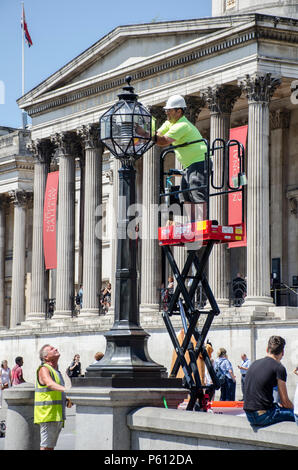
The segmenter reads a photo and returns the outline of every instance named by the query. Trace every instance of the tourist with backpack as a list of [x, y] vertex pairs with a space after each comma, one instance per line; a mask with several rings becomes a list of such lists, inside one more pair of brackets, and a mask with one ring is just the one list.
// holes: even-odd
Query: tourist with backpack
[[221, 389], [220, 401], [235, 401], [236, 381], [236, 376], [234, 375], [233, 368], [231, 363], [227, 357], [227, 352], [224, 348], [220, 348], [217, 354], [217, 358], [214, 363], [214, 369], [218, 378], [220, 382], [221, 386], [220, 391]]

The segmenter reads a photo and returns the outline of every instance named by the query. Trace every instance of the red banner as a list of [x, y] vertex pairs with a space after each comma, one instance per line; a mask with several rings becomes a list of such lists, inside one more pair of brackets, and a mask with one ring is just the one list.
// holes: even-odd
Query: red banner
[[[230, 225], [237, 224], [242, 222], [242, 192], [241, 191], [237, 192], [234, 192], [228, 195], [228, 224]], [[238, 180], [238, 175], [240, 167], [239, 165], [238, 150], [238, 146], [235, 145], [230, 147], [229, 158], [229, 178], [230, 186], [233, 187], [233, 178]], [[246, 125], [235, 128], [230, 129], [230, 140], [238, 140], [244, 147], [244, 151], [246, 148], [246, 143], [248, 126]], [[245, 235], [243, 241], [235, 242], [229, 244], [229, 248], [245, 246], [247, 242], [246, 237], [246, 227], [244, 223]], [[238, 181], [235, 186], [238, 187]]]
[[44, 207], [43, 222], [43, 239], [44, 253], [45, 265], [46, 269], [55, 269], [57, 266], [56, 236], [56, 217], [57, 201], [58, 191], [59, 171], [48, 173], [46, 188], [45, 193]]

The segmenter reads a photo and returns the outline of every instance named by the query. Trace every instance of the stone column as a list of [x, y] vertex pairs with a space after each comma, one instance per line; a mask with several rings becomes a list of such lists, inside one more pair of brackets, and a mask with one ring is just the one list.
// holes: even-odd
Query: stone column
[[49, 171], [50, 160], [53, 149], [51, 142], [48, 140], [38, 140], [34, 141], [28, 146], [34, 157], [34, 191], [33, 222], [32, 255], [31, 282], [31, 292], [30, 313], [27, 314], [26, 320], [33, 321], [45, 319], [47, 294], [47, 276], [44, 263], [43, 242], [43, 215], [45, 191], [47, 175]]
[[[290, 123], [290, 111], [286, 109], [272, 111], [270, 114], [270, 183], [270, 188], [275, 188], [270, 193], [270, 242], [271, 259], [276, 258], [280, 258], [281, 264], [281, 275], [285, 276], [287, 264], [287, 243], [286, 243], [288, 231], [287, 218], [286, 199], [280, 195], [284, 193], [286, 185], [286, 177], [285, 170], [286, 166], [285, 159], [288, 152], [289, 125]], [[280, 229], [276, 230], [277, 225]], [[280, 280], [286, 280], [284, 278]]]
[[54, 318], [69, 318], [72, 314], [74, 306], [74, 267], [75, 245], [75, 157], [77, 141], [76, 133], [64, 132], [52, 136], [52, 141], [57, 147], [56, 154], [59, 160], [58, 220], [57, 239], [57, 267], [56, 290], [56, 310], [54, 314]]
[[5, 217], [6, 199], [4, 195], [1, 195], [0, 198], [0, 327], [4, 326], [5, 322], [5, 264]]
[[14, 206], [14, 224], [13, 247], [12, 277], [11, 300], [10, 328], [13, 328], [24, 320], [25, 314], [25, 271], [26, 249], [26, 245], [25, 241], [26, 237], [26, 215], [27, 193], [23, 190], [14, 190], [9, 193]]
[[83, 276], [83, 307], [79, 316], [93, 316], [99, 314], [99, 297], [101, 285], [102, 249], [102, 244], [101, 233], [97, 233], [98, 226], [96, 218], [96, 212], [101, 203], [102, 195], [102, 157], [103, 149], [101, 145], [99, 149], [98, 132], [95, 126], [90, 125], [81, 127], [78, 132], [83, 141], [85, 152], [85, 178], [84, 221]]
[[266, 313], [266, 307], [272, 305], [272, 299], [270, 295], [270, 237], [269, 214], [269, 102], [275, 90], [281, 82], [279, 78], [273, 78], [270, 74], [248, 76], [240, 81], [240, 85], [247, 95], [248, 101], [248, 166], [247, 170], [248, 176], [247, 199], [247, 295], [244, 306], [254, 306]]
[[[229, 138], [230, 122], [230, 118], [234, 103], [240, 95], [242, 91], [237, 87], [228, 85], [216, 86], [207, 88], [206, 95], [206, 99], [210, 112], [210, 146], [212, 147], [213, 141], [218, 138], [227, 141]], [[225, 308], [229, 306], [230, 260], [226, 244], [214, 245], [213, 250], [209, 259], [209, 282], [214, 295], [220, 308]], [[210, 206], [209, 219], [213, 220], [217, 220], [220, 225], [227, 224], [227, 213], [228, 209], [227, 204], [227, 196], [214, 196], [210, 198]], [[223, 151], [217, 150], [212, 158], [213, 162], [214, 180], [216, 186], [221, 185], [222, 173], [224, 168]], [[216, 191], [210, 188], [210, 194]], [[226, 176], [225, 181], [228, 181]]]
[[[155, 145], [143, 156], [143, 211], [141, 231], [142, 244], [141, 257], [141, 267], [142, 271], [141, 280], [141, 300], [140, 311], [141, 317], [146, 313], [158, 313], [159, 309], [159, 290], [161, 286], [162, 271], [161, 260], [161, 249], [158, 244], [158, 214], [159, 192], [160, 157], [161, 149]], [[159, 128], [165, 117], [164, 109], [160, 106], [152, 106], [150, 109], [151, 114], [156, 118], [156, 130]]]

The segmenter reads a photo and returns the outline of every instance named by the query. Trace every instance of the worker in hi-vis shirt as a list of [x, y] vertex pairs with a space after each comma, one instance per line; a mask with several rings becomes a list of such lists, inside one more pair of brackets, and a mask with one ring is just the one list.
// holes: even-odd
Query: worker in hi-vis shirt
[[[207, 149], [205, 141], [199, 142], [175, 149], [176, 158], [180, 162], [185, 173], [182, 177], [180, 189], [185, 190], [191, 188], [198, 188], [192, 191], [186, 191], [179, 194], [179, 201], [186, 203], [186, 206], [194, 206], [195, 202], [200, 207], [202, 203], [206, 200], [205, 188], [200, 187], [205, 184], [204, 170], [205, 166], [205, 156]], [[187, 106], [183, 97], [179, 95], [175, 95], [169, 98], [164, 109], [168, 118], [157, 131], [154, 136], [154, 140], [158, 146], [167, 147], [171, 145], [175, 146], [203, 139], [199, 131], [184, 115]], [[186, 210], [192, 221], [194, 221], [194, 211]], [[143, 130], [138, 125], [137, 132], [141, 134]], [[196, 214], [196, 221], [198, 218], [198, 214]]]

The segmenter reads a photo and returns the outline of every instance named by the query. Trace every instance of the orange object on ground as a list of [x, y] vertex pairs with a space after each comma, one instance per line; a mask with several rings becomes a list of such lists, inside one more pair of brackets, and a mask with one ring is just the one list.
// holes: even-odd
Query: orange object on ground
[[212, 401], [211, 404], [212, 409], [214, 407], [224, 407], [243, 408], [243, 401]]
[[212, 403], [211, 401], [211, 406], [210, 410], [215, 414], [219, 414], [241, 416], [245, 416], [245, 413], [243, 409], [243, 401], [213, 401]]

